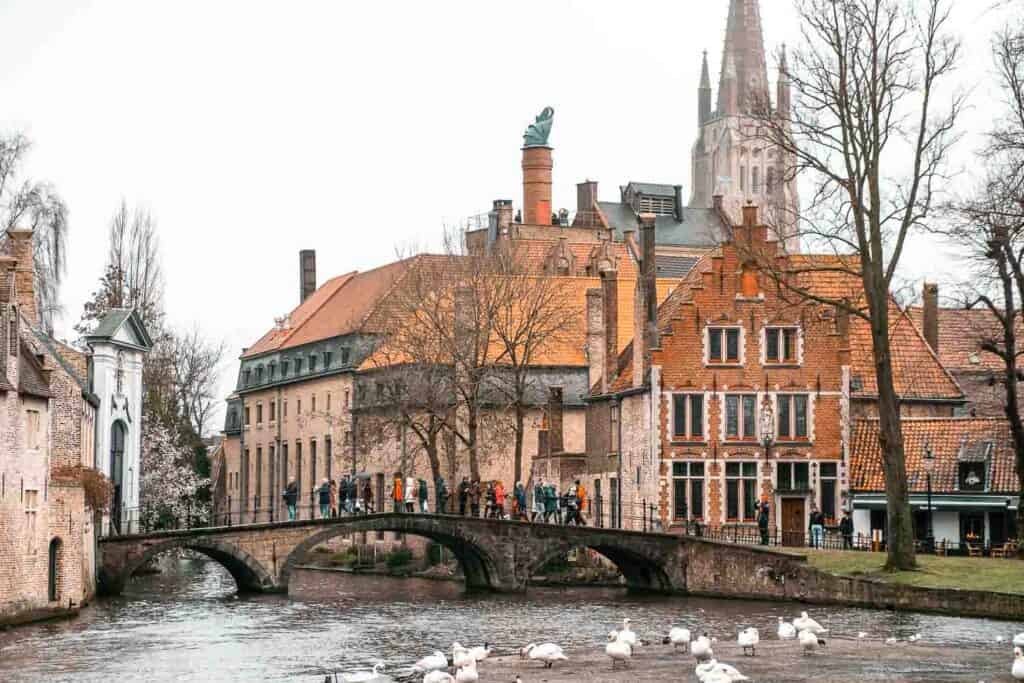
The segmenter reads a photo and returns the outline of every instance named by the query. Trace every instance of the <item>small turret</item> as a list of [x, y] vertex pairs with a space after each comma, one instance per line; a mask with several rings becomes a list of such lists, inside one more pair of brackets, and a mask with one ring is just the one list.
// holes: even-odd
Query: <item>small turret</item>
[[777, 108], [778, 116], [784, 120], [789, 118], [791, 109], [791, 85], [789, 75], [785, 44], [783, 44], [780, 52], [779, 71], [777, 86]]

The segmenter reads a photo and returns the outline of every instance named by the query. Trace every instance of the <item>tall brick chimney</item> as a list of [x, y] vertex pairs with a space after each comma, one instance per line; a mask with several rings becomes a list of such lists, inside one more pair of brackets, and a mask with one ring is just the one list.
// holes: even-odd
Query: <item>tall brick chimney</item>
[[563, 387], [553, 386], [549, 388], [548, 413], [549, 420], [548, 437], [548, 445], [550, 453], [555, 454], [564, 452], [563, 422]]
[[308, 250], [300, 250], [300, 303], [305, 301], [317, 289], [316, 278], [316, 261], [315, 250]]
[[11, 241], [11, 254], [16, 260], [14, 283], [17, 303], [23, 316], [34, 326], [39, 326], [39, 313], [37, 308], [34, 289], [33, 231], [29, 229], [12, 229], [7, 231]]
[[596, 218], [593, 216], [594, 208], [598, 198], [598, 185], [597, 181], [587, 180], [577, 184], [577, 223], [585, 226], [596, 225]]
[[637, 281], [635, 306], [633, 351], [634, 355], [634, 387], [642, 386], [648, 375], [651, 359], [651, 349], [659, 347], [659, 338], [657, 326], [656, 256], [655, 252], [656, 234], [656, 215], [649, 213], [643, 213], [639, 215], [641, 247], [640, 276]]
[[552, 148], [547, 146], [531, 146], [522, 148], [523, 194], [524, 224], [550, 225], [552, 213], [552, 171], [553, 165]]
[[617, 270], [606, 270], [601, 273], [602, 283], [604, 341], [605, 345], [604, 356], [604, 370], [602, 374], [602, 393], [608, 393], [617, 370], [618, 354], [618, 308], [617, 303], [618, 291]]
[[938, 303], [939, 289], [937, 284], [925, 282], [923, 286], [923, 303], [922, 324], [924, 337], [935, 353], [938, 354], [939, 350], [939, 324]]
[[602, 326], [603, 306], [601, 289], [597, 288], [587, 289], [586, 298], [586, 321], [588, 372], [588, 389], [595, 386], [600, 380], [603, 375], [604, 365], [604, 338]]

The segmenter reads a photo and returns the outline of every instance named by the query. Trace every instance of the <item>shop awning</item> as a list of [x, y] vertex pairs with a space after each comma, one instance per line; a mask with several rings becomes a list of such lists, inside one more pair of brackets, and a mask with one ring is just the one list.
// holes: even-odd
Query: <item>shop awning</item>
[[[932, 494], [932, 510], [975, 510], [979, 509], [992, 510], [1017, 510], [1020, 497], [994, 494], [943, 494]], [[853, 495], [853, 508], [858, 509], [884, 509], [886, 505], [886, 498], [884, 493], [859, 493]], [[911, 508], [915, 510], [928, 510], [928, 499], [927, 494], [912, 493], [910, 497]]]

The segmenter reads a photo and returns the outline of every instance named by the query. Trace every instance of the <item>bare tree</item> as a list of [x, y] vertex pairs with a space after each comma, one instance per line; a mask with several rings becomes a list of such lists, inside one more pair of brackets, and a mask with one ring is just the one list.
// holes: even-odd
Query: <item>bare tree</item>
[[108, 255], [103, 277], [98, 288], [84, 306], [82, 316], [74, 328], [81, 336], [89, 333], [103, 316], [113, 308], [133, 308], [148, 328], [155, 331], [163, 325], [163, 279], [156, 221], [148, 210], [137, 208], [131, 212], [123, 199], [110, 221], [108, 236]]
[[31, 147], [30, 141], [21, 133], [0, 135], [0, 230], [5, 231], [16, 228], [33, 230], [34, 286], [41, 327], [51, 333], [53, 318], [60, 311], [59, 294], [66, 267], [66, 250], [68, 227], [68, 208], [51, 184], [28, 179], [20, 181], [21, 168]]
[[498, 349], [495, 365], [494, 384], [505, 397], [514, 414], [514, 482], [522, 481], [523, 446], [525, 431], [525, 417], [531, 400], [536, 400], [536, 367], [559, 346], [569, 342], [574, 327], [582, 324], [581, 312], [567, 305], [569, 293], [566, 279], [541, 275], [531, 272], [525, 260], [525, 253], [503, 240], [490, 254], [491, 283], [486, 292], [494, 298], [492, 324], [493, 333]]
[[[781, 149], [784, 175], [789, 180], [800, 174], [802, 184], [814, 186], [811, 201], [795, 215], [779, 219], [797, 227], [802, 244], [814, 248], [825, 247], [839, 258], [788, 262], [787, 272], [780, 272], [775, 263], [766, 261], [758, 264], [779, 286], [802, 298], [836, 306], [869, 322], [878, 394], [880, 437], [888, 512], [887, 569], [909, 569], [916, 566], [898, 395], [894, 383], [890, 328], [892, 284], [907, 241], [914, 232], [927, 228], [940, 192], [949, 149], [956, 140], [955, 123], [964, 103], [963, 94], [951, 94], [947, 103], [939, 105], [940, 89], [957, 65], [961, 44], [949, 35], [949, 0], [795, 0], [802, 33], [801, 44], [781, 64], [782, 75], [792, 86], [792, 107], [773, 109], [767, 99], [755, 104], [757, 130], [749, 132], [752, 139]], [[838, 299], [806, 286], [811, 270], [852, 278], [864, 287], [860, 300]]]
[[[991, 317], [975, 327], [976, 342], [980, 351], [994, 355], [1001, 362], [1002, 376], [999, 383], [1004, 391], [1004, 411], [1008, 421], [1014, 448], [1019, 491], [1024, 494], [1024, 422], [1021, 417], [1019, 386], [1022, 377], [1021, 358], [1024, 348], [1020, 338], [1024, 305], [1024, 59], [1024, 21], [1000, 31], [993, 43], [993, 54], [1000, 85], [1005, 95], [1005, 107], [980, 154], [988, 175], [971, 197], [951, 204], [956, 219], [949, 234], [964, 250], [972, 267], [962, 286], [968, 307], [983, 305]], [[1020, 548], [1024, 553], [1024, 510], [1017, 509], [1017, 531]]]
[[195, 325], [191, 330], [173, 334], [174, 384], [183, 418], [188, 421], [197, 436], [201, 438], [206, 434], [209, 427], [209, 420], [213, 412], [220, 404], [220, 398], [217, 394], [217, 384], [226, 349], [224, 342], [218, 342], [207, 339]]

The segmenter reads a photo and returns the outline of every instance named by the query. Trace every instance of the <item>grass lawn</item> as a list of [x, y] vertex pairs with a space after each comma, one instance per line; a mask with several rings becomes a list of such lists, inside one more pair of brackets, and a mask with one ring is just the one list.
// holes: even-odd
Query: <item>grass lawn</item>
[[882, 570], [886, 557], [884, 553], [852, 551], [827, 551], [806, 549], [809, 564], [820, 570], [838, 575], [855, 576], [928, 588], [947, 588], [1024, 594], [1024, 561], [1009, 559], [946, 557], [917, 555], [918, 569], [914, 571], [886, 572]]

